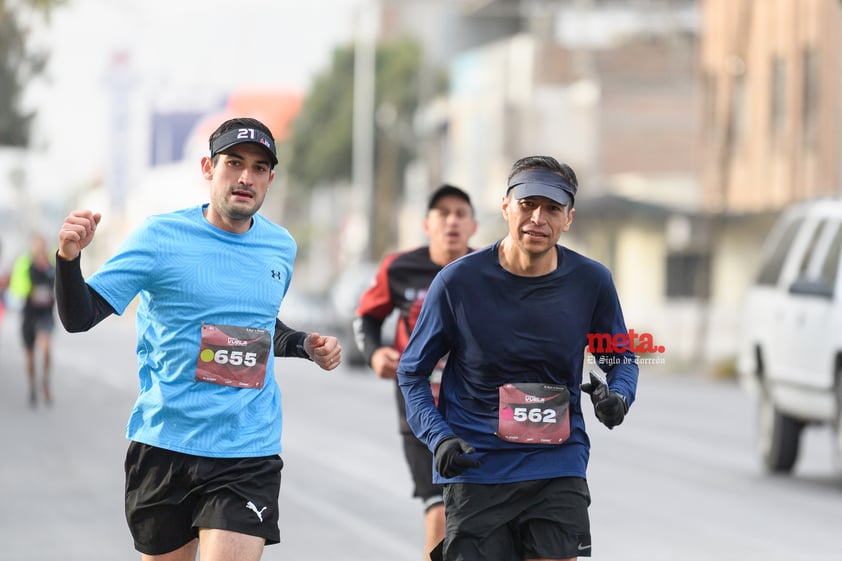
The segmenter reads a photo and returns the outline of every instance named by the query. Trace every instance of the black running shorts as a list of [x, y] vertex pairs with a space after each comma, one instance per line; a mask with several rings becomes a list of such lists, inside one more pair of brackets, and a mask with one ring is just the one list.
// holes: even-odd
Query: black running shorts
[[212, 458], [187, 455], [131, 441], [126, 457], [125, 465], [126, 473], [125, 506], [127, 520], [137, 551], [149, 555], [159, 555], [176, 550], [197, 537], [200, 528], [222, 529], [265, 538], [267, 544], [279, 543], [278, 508], [282, 463], [280, 456], [248, 458]]
[[21, 326], [23, 340], [25, 349], [30, 350], [34, 348], [35, 343], [38, 333], [42, 333], [49, 335], [53, 332], [54, 326], [54, 319], [52, 310], [24, 310], [23, 315], [23, 320]]
[[588, 511], [590, 497], [587, 482], [578, 476], [503, 484], [470, 484], [460, 483], [446, 484], [444, 490], [446, 518], [446, 533], [443, 559], [447, 561], [477, 560], [490, 561], [513, 561], [535, 558], [559, 559], [591, 556], [591, 542]]

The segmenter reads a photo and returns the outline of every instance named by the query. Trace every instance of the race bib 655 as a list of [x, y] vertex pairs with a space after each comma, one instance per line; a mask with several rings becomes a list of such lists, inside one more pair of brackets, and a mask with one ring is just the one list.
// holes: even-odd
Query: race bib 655
[[263, 388], [266, 372], [266, 367], [271, 347], [271, 337], [267, 330], [256, 328], [224, 325], [202, 324], [201, 329], [201, 344], [196, 369], [196, 380], [198, 381], [242, 388]]

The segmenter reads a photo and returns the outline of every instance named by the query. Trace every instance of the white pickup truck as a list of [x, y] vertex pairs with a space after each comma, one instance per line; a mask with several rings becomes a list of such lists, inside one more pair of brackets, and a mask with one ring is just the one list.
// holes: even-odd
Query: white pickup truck
[[821, 199], [795, 205], [784, 211], [770, 233], [762, 249], [761, 267], [745, 301], [737, 367], [741, 385], [758, 399], [758, 441], [760, 454], [769, 472], [791, 473], [797, 459], [802, 430], [809, 425], [830, 424], [835, 428], [835, 452], [842, 459], [842, 277], [839, 273], [840, 255], [842, 251], [842, 199]]

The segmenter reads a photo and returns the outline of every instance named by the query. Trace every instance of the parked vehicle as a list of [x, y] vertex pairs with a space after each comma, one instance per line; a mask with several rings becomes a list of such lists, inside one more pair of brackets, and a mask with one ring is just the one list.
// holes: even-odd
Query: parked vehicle
[[[342, 345], [343, 362], [352, 366], [359, 367], [366, 366], [365, 360], [354, 341], [353, 324], [361, 295], [371, 285], [379, 268], [379, 263], [363, 262], [347, 268], [339, 275], [334, 283], [330, 292], [333, 315], [335, 322], [335, 331]], [[384, 323], [382, 331], [382, 340], [384, 344], [391, 345], [393, 341], [397, 318], [397, 312], [393, 312]]]
[[329, 335], [334, 335], [336, 321], [331, 303], [326, 295], [309, 293], [296, 289], [291, 289], [284, 298], [278, 315], [280, 319], [295, 329], [308, 332], [317, 332]]
[[822, 199], [795, 205], [784, 211], [772, 229], [762, 249], [761, 265], [756, 280], [749, 290], [744, 308], [739, 355], [737, 363], [740, 382], [758, 401], [758, 439], [759, 451], [768, 471], [790, 473], [796, 463], [802, 431], [810, 425], [830, 424], [835, 428], [835, 451], [842, 459], [842, 277], [839, 273], [840, 253], [842, 249], [842, 200]]

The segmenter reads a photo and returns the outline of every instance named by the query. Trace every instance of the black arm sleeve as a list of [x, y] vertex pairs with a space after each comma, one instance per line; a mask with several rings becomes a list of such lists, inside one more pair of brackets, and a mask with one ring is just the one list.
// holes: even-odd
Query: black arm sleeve
[[375, 350], [383, 346], [381, 333], [383, 321], [368, 315], [363, 315], [356, 318], [353, 323], [354, 341], [365, 360], [366, 364], [370, 365], [372, 356]]
[[88, 331], [108, 316], [115, 313], [113, 307], [85, 282], [80, 270], [80, 256], [72, 261], [67, 261], [56, 255], [56, 277], [55, 284], [57, 308], [60, 320], [67, 331], [72, 333]]
[[[56, 256], [56, 294], [59, 317], [66, 330], [70, 332], [80, 332], [88, 330], [116, 311], [98, 293], [85, 283], [80, 270], [80, 257], [70, 262]], [[304, 348], [304, 342], [308, 333], [294, 330], [276, 318], [276, 325], [274, 339], [274, 356], [309, 358]]]
[[280, 319], [276, 318], [273, 345], [275, 357], [296, 357], [310, 359], [304, 348], [304, 342], [308, 334], [301, 331], [297, 331], [284, 324]]

